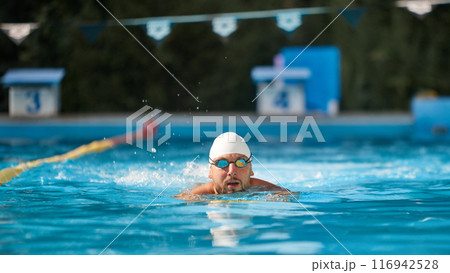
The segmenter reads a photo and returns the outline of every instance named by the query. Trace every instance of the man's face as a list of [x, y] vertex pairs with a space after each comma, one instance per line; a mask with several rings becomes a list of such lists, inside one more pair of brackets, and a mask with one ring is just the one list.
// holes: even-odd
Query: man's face
[[248, 163], [245, 167], [241, 168], [236, 167], [234, 162], [239, 159], [248, 159], [247, 157], [241, 154], [227, 154], [213, 159], [214, 161], [222, 159], [232, 162], [228, 166], [224, 168], [220, 168], [216, 166], [212, 165], [210, 167], [209, 178], [213, 180], [215, 189], [219, 194], [236, 192], [246, 190], [250, 185], [250, 177], [254, 174], [251, 167], [251, 163]]

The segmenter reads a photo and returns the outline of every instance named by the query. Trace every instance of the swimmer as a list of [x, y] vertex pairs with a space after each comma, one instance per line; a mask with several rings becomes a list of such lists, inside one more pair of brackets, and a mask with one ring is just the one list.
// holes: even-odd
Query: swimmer
[[187, 195], [216, 194], [226, 194], [243, 191], [255, 186], [261, 186], [259, 188], [264, 191], [280, 191], [289, 193], [288, 190], [263, 180], [252, 177], [254, 174], [252, 170], [252, 155], [249, 148], [243, 138], [233, 132], [227, 132], [217, 137], [214, 141], [209, 154], [209, 161], [210, 167], [208, 176], [212, 181], [202, 185], [192, 190], [189, 194], [185, 193], [179, 193], [176, 197], [184, 199], [188, 197]]

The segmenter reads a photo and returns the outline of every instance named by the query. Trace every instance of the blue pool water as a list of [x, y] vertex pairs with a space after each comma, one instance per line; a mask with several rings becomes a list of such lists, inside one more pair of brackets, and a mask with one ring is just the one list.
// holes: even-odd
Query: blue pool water
[[[132, 225], [105, 250], [103, 254], [347, 254], [346, 250], [313, 218], [312, 213], [352, 254], [450, 254], [450, 144], [424, 144], [401, 140], [393, 141], [346, 140], [333, 143], [303, 144], [288, 143], [274, 144], [249, 143], [254, 154], [264, 167], [254, 160], [253, 167], [256, 177], [277, 183], [266, 168], [287, 188], [299, 193], [299, 201], [307, 208], [309, 213], [296, 200], [281, 201], [267, 193], [242, 193], [217, 197], [209, 196], [205, 202], [188, 202], [176, 199], [171, 196], [195, 186], [193, 182], [207, 182], [207, 155], [211, 142], [200, 143], [173, 140], [159, 148], [155, 154], [127, 145], [120, 146], [105, 152], [59, 163], [43, 165], [27, 172], [0, 187], [0, 254], [98, 254], [162, 191], [167, 188]], [[39, 142], [10, 142], [0, 144], [0, 169], [18, 164], [19, 162], [61, 154], [77, 147], [83, 143]], [[236, 200], [252, 200], [260, 202], [216, 202], [215, 199]]]

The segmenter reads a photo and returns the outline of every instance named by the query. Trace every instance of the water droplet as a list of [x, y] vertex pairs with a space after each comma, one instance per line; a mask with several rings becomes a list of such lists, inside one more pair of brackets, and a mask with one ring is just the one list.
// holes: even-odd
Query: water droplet
[[196, 109], [199, 110], [199, 107], [197, 105]]
[[179, 92], [177, 95], [178, 96], [180, 96]]
[[[155, 150], [157, 149], [153, 148], [152, 147], [151, 152], [155, 153], [157, 151]], [[160, 163], [159, 160], [158, 163]], [[153, 158], [155, 158], [154, 156]]]

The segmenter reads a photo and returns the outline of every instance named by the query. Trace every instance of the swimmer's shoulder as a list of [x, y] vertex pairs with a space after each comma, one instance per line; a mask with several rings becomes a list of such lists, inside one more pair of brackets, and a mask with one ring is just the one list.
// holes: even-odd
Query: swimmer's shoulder
[[190, 194], [215, 194], [214, 185], [215, 184], [211, 181], [196, 188], [191, 191]]
[[267, 190], [275, 190], [288, 191], [288, 190], [278, 186], [272, 183], [261, 179], [255, 178], [251, 177], [253, 178], [250, 178], [250, 186], [263, 186], [267, 187]]
[[264, 180], [256, 178], [251, 177], [250, 180], [250, 185], [253, 186], [274, 186], [279, 187], [274, 184]]

